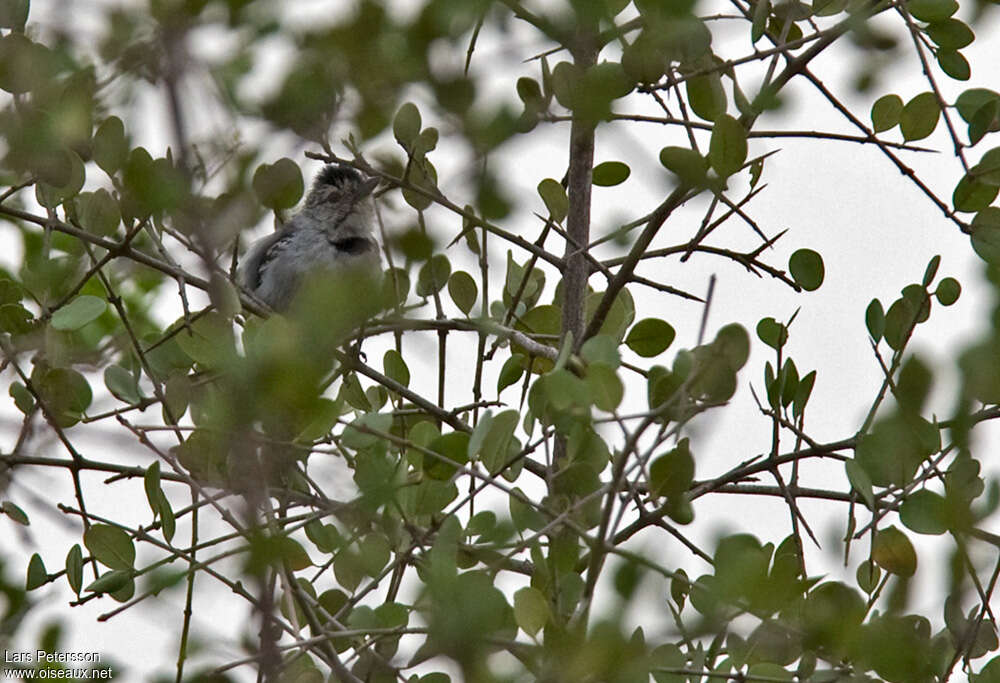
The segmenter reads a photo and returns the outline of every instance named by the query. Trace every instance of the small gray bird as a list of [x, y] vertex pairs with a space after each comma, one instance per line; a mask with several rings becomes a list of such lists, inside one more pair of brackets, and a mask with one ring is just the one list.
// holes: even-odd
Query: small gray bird
[[304, 208], [280, 230], [254, 243], [245, 256], [238, 271], [238, 278], [243, 287], [276, 311], [286, 311], [306, 275], [319, 270], [337, 271], [350, 268], [364, 270], [381, 268], [379, 246], [373, 233], [374, 218], [372, 202], [368, 198], [379, 182], [377, 178], [364, 178], [353, 168], [337, 165], [327, 165], [317, 176], [307, 197]]

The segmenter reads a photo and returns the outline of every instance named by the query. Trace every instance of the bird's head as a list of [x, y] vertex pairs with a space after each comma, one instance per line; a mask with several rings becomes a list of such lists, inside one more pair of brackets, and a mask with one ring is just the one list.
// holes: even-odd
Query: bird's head
[[366, 201], [379, 183], [379, 178], [365, 178], [354, 169], [346, 166], [331, 164], [324, 167], [316, 177], [307, 198], [303, 213], [322, 224], [326, 230], [333, 230], [361, 234], [371, 232], [374, 224], [371, 202]]

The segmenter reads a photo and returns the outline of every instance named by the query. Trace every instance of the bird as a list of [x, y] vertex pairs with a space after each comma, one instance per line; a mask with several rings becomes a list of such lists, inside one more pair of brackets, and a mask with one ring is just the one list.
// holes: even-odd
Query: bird
[[353, 269], [370, 272], [381, 271], [379, 245], [374, 235], [374, 209], [370, 196], [380, 181], [377, 177], [363, 177], [357, 170], [345, 165], [328, 164], [318, 173], [302, 209], [278, 231], [253, 243], [242, 261], [237, 273], [238, 282], [249, 292], [277, 313], [287, 311], [306, 277], [314, 273], [324, 271], [336, 273]]

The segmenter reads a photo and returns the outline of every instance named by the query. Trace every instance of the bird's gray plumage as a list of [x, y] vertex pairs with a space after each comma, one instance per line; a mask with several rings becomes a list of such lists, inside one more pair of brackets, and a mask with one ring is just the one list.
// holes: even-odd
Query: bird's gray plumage
[[320, 270], [380, 268], [378, 245], [373, 233], [374, 217], [370, 195], [378, 183], [376, 178], [364, 178], [355, 170], [345, 166], [327, 165], [318, 175], [302, 209], [281, 230], [254, 243], [243, 259], [238, 275], [241, 284], [275, 311], [286, 310], [307, 274]]

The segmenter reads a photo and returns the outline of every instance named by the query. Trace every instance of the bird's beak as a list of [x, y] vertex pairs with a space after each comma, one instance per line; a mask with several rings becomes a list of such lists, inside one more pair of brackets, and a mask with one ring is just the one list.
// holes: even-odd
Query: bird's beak
[[380, 183], [380, 179], [376, 177], [370, 178], [363, 181], [358, 188], [358, 198], [362, 198], [366, 197], [372, 193]]

